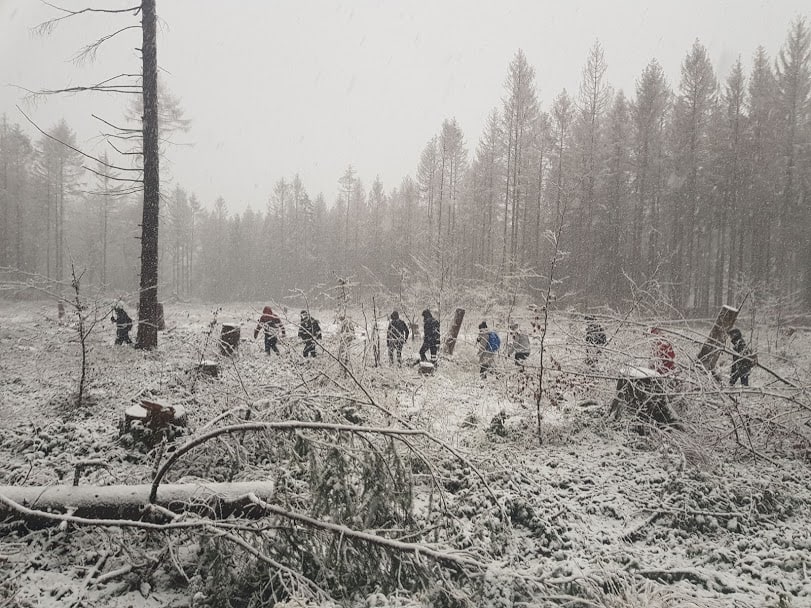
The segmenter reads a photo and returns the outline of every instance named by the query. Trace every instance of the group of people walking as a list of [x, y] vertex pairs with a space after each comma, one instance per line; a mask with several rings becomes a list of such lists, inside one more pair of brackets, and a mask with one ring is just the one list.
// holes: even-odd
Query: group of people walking
[[[742, 386], [749, 386], [749, 377], [757, 359], [748, 346], [740, 330], [734, 327], [728, 332], [734, 352], [729, 383], [732, 387], [740, 381]], [[662, 376], [670, 376], [676, 372], [676, 352], [660, 327], [652, 327], [650, 331], [652, 342], [651, 368]], [[502, 343], [498, 333], [489, 328], [486, 321], [479, 323], [476, 344], [480, 375], [485, 378], [491, 371]], [[279, 355], [278, 341], [285, 336], [285, 328], [280, 317], [268, 306], [264, 306], [254, 331], [255, 340], [262, 332], [264, 339], [264, 350], [268, 355], [272, 352]], [[409, 326], [395, 309], [389, 316], [386, 338], [389, 364], [402, 366], [402, 350], [411, 335]], [[440, 338], [440, 323], [428, 308], [422, 311], [423, 325], [423, 340], [419, 352], [420, 361], [436, 365]], [[298, 335], [303, 345], [302, 357], [316, 358], [318, 343], [323, 339], [319, 321], [311, 316], [308, 310], [301, 310]], [[606, 332], [594, 316], [587, 315], [585, 336], [586, 352], [586, 363], [590, 368], [596, 365], [601, 351], [607, 344]], [[529, 335], [514, 322], [509, 325], [509, 338], [506, 355], [523, 371], [531, 350]], [[119, 300], [113, 307], [111, 320], [116, 326], [115, 345], [132, 344], [129, 333], [134, 323]], [[339, 333], [340, 341], [338, 359], [347, 365], [349, 345], [354, 338], [354, 324], [345, 314], [339, 316], [340, 326]], [[536, 318], [533, 322], [533, 333], [537, 331]]]

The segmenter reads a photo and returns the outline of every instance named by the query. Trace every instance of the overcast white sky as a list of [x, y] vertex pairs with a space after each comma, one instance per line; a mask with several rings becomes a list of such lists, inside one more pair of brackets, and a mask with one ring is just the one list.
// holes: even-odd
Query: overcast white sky
[[[164, 80], [194, 123], [190, 132], [176, 139], [189, 144], [169, 149], [166, 162], [174, 179], [209, 205], [221, 194], [232, 210], [263, 209], [276, 179], [299, 173], [312, 197], [322, 191], [330, 203], [338, 190], [337, 180], [351, 162], [367, 188], [378, 173], [388, 191], [414, 170], [421, 150], [447, 117], [457, 117], [472, 152], [490, 109], [500, 104], [507, 67], [517, 49], [522, 48], [536, 71], [538, 92], [544, 108], [563, 87], [576, 93], [587, 52], [597, 38], [603, 45], [608, 65], [607, 81], [632, 97], [635, 80], [652, 57], [658, 58], [674, 88], [678, 84], [680, 64], [696, 37], [706, 45], [721, 80], [739, 54], [748, 68], [753, 51], [761, 43], [773, 58], [783, 42], [792, 17], [811, 14], [808, 0], [651, 1], [371, 0], [231, 0], [157, 0], [162, 29], [157, 47]], [[140, 23], [129, 16], [80, 16], [63, 23], [49, 36], [35, 36], [30, 29], [58, 12], [36, 0], [0, 0], [0, 113], [6, 112], [11, 122], [26, 123], [15, 107], [24, 94], [9, 84], [35, 89], [90, 83], [123, 72], [138, 72], [139, 30], [130, 31], [105, 46], [94, 64], [76, 67], [69, 60], [84, 44], [125, 25]], [[91, 112], [118, 123], [126, 102], [119, 97], [88, 94], [51, 98], [28, 108], [35, 121], [48, 127], [64, 116], [87, 148], [93, 145], [100, 129]], [[127, 6], [138, 2], [65, 0], [60, 6]]]

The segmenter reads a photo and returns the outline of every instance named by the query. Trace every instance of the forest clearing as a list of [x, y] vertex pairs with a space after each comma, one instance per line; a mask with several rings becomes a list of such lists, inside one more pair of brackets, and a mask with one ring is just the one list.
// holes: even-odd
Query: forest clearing
[[[479, 311], [468, 311], [453, 356], [441, 354], [435, 373], [423, 376], [414, 365], [418, 341], [406, 344], [403, 367], [375, 366], [373, 320], [354, 310], [355, 330], [344, 369], [335, 355], [340, 325], [334, 311], [314, 310], [324, 329], [317, 358], [304, 360], [296, 333], [298, 314], [280, 315], [287, 330], [278, 355], [264, 353], [261, 339], [250, 338], [262, 305], [167, 304], [159, 348], [148, 352], [113, 344], [114, 330], [106, 316], [88, 335], [86, 381], [82, 404], [75, 403], [82, 356], [71, 315], [60, 323], [50, 302], [0, 303], [0, 486], [147, 486], [180, 448], [208, 435], [210, 439], [181, 454], [165, 471], [165, 484], [272, 483], [271, 495], [249, 494], [250, 508], [225, 518], [192, 496], [187, 508], [153, 506], [129, 521], [115, 517], [98, 526], [62, 511], [51, 524], [19, 526], [26, 515], [1, 498], [8, 519], [0, 529], [0, 606], [554, 606], [804, 606], [811, 602], [811, 493], [808, 478], [811, 409], [807, 386], [811, 363], [809, 330], [757, 324], [758, 363], [749, 388], [728, 388], [730, 353], [721, 354], [719, 381], [696, 366], [696, 356], [712, 321], [674, 321], [661, 324], [675, 349], [678, 368], [672, 403], [684, 426], [683, 432], [638, 419], [628, 407], [618, 420], [609, 415], [620, 367], [649, 365], [651, 347], [648, 321], [598, 316], [609, 339], [594, 361], [584, 345], [582, 314], [550, 312], [544, 343], [544, 378], [539, 401], [540, 333], [531, 334], [532, 351], [524, 370], [504, 356], [497, 357], [493, 372], [483, 379], [478, 372], [475, 342]], [[119, 432], [125, 409], [145, 399], [183, 407], [188, 426], [171, 440]], [[525, 309], [485, 311], [492, 328], [505, 328], [508, 316], [528, 329], [532, 314]], [[233, 357], [220, 353], [219, 337], [224, 322], [240, 326], [242, 338]], [[201, 361], [218, 366], [214, 377], [198, 372]]]

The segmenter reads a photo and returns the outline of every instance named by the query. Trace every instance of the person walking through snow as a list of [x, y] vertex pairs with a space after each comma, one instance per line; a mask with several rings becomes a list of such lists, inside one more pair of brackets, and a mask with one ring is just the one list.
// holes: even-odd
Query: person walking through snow
[[749, 375], [756, 362], [756, 355], [753, 355], [750, 349], [744, 339], [740, 330], [736, 328], [732, 328], [729, 332], [733, 348], [736, 354], [733, 357], [730, 380], [730, 386], [734, 386], [739, 379], [742, 386], [749, 387]]
[[399, 318], [399, 313], [395, 309], [390, 316], [390, 321], [387, 330], [387, 338], [388, 356], [390, 365], [394, 365], [394, 356], [396, 352], [396, 355], [398, 367], [402, 364], [402, 349], [409, 336], [409, 330], [405, 322]]
[[254, 339], [257, 339], [260, 329], [264, 334], [264, 347], [265, 353], [269, 355], [272, 349], [278, 356], [280, 353], [277, 347], [278, 338], [285, 336], [285, 330], [280, 318], [273, 312], [270, 306], [265, 306], [254, 331]]
[[508, 346], [508, 356], [514, 356], [515, 364], [520, 366], [523, 372], [524, 361], [530, 356], [530, 340], [528, 334], [520, 330], [517, 322], [510, 325], [510, 342]]
[[129, 334], [133, 324], [132, 320], [124, 309], [123, 304], [119, 301], [114, 306], [111, 320], [116, 326], [116, 334], [115, 345], [119, 345], [124, 343], [128, 344], [132, 344]]
[[320, 325], [318, 321], [309, 314], [307, 310], [302, 310], [298, 336], [303, 341], [304, 345], [303, 356], [305, 359], [309, 356], [315, 359], [316, 355], [316, 340], [322, 340], [322, 335]]
[[419, 351], [420, 361], [426, 361], [426, 353], [430, 351], [431, 355], [431, 362], [436, 364], [437, 354], [437, 350], [440, 343], [440, 322], [432, 316], [430, 310], [426, 309], [422, 313], [424, 321], [423, 343]]
[[651, 335], [655, 338], [652, 347], [652, 368], [661, 375], [669, 375], [674, 373], [676, 368], [675, 359], [675, 352], [671, 343], [665, 338], [662, 330], [658, 327], [653, 327], [650, 331]]
[[500, 347], [500, 339], [497, 333], [489, 330], [486, 322], [482, 321], [479, 325], [479, 334], [477, 340], [477, 344], [479, 364], [479, 374], [484, 379], [491, 369], [497, 352]]

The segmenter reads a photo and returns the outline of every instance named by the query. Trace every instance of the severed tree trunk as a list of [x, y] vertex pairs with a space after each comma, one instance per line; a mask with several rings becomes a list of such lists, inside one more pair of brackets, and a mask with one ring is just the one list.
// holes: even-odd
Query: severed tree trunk
[[[85, 486], [56, 485], [52, 486], [0, 486], [0, 520], [22, 520], [28, 528], [42, 528], [59, 525], [60, 520], [44, 517], [39, 513], [27, 513], [18, 511], [2, 499], [8, 499], [28, 509], [70, 515], [81, 518], [115, 520], [152, 520], [165, 521], [166, 517], [156, 513], [151, 518], [144, 509], [149, 503], [151, 484], [137, 485]], [[249, 492], [269, 499], [273, 497], [274, 483], [267, 481], [250, 482], [177, 484], [160, 485], [155, 504], [176, 513], [191, 512], [212, 517], [221, 518], [232, 516], [247, 517], [260, 517], [265, 514], [247, 499]]]
[[220, 353], [223, 355], [229, 356], [234, 354], [238, 347], [240, 339], [240, 326], [232, 324], [223, 324], [221, 329], [220, 346]]
[[719, 312], [718, 316], [711, 330], [708, 340], [703, 344], [699, 353], [698, 358], [706, 370], [710, 371], [714, 370], [725, 343], [727, 333], [734, 326], [739, 310], [724, 304]]
[[454, 317], [450, 331], [445, 340], [444, 351], [448, 354], [452, 355], [454, 351], [459, 332], [465, 315], [465, 309], [461, 308], [457, 308], [454, 313]]
[[143, 156], [144, 164], [143, 181], [144, 189], [141, 244], [141, 263], [139, 313], [136, 347], [148, 349], [157, 347], [157, 317], [158, 249], [159, 205], [159, 159], [158, 130], [157, 68], [156, 22], [156, 0], [142, 0], [142, 11], [143, 113]]

